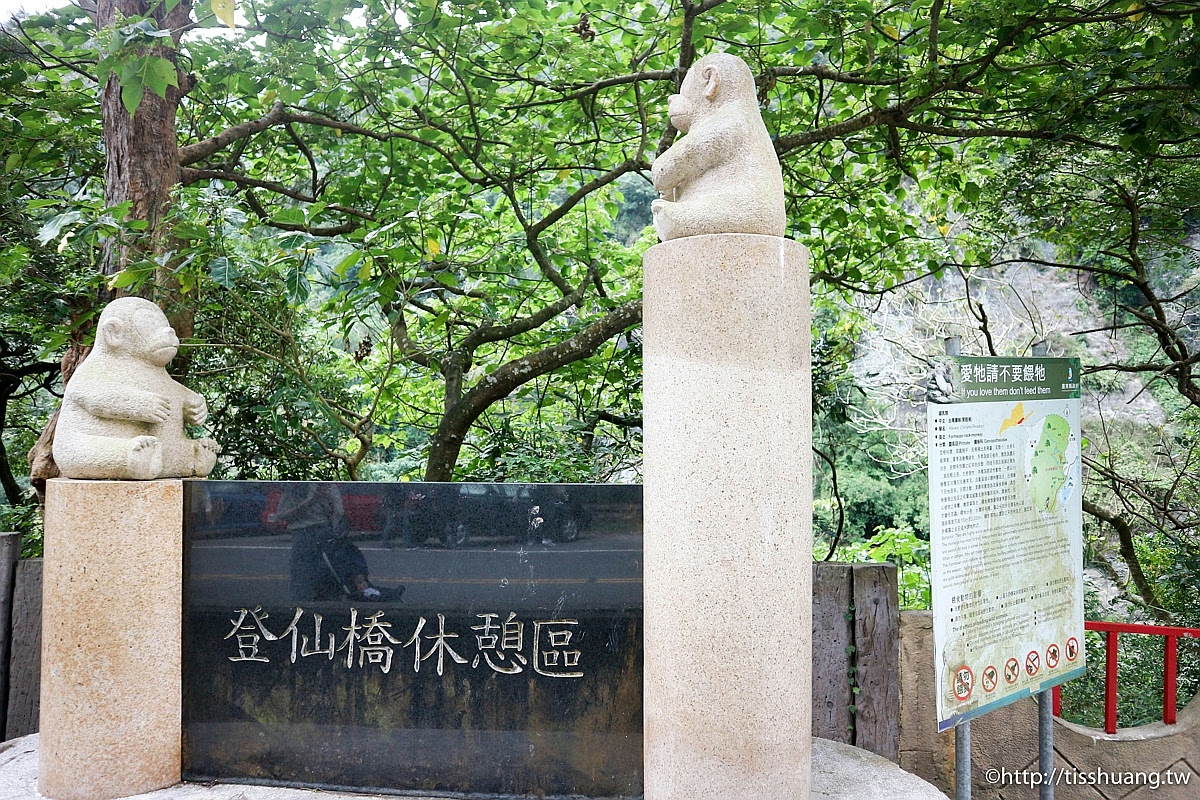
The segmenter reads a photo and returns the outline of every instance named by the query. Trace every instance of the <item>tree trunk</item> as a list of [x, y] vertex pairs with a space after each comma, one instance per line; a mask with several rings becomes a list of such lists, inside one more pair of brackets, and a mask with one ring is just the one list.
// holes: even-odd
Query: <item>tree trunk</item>
[[[114, 275], [132, 263], [178, 248], [172, 240], [170, 226], [163, 223], [170, 210], [172, 190], [180, 183], [181, 167], [177, 141], [176, 116], [180, 100], [192, 86], [191, 76], [177, 73], [179, 88], [168, 87], [164, 99], [147, 89], [135, 114], [131, 118], [121, 100], [121, 87], [115, 75], [109, 78], [101, 93], [101, 102], [105, 155], [105, 199], [108, 206], [130, 202], [128, 218], [147, 222], [146, 232], [135, 241], [123, 243], [111, 238], [106, 244], [101, 267], [103, 275]], [[181, 2], [168, 12], [164, 3], [149, 3], [144, 0], [100, 0], [98, 25], [112, 24], [117, 18], [148, 14], [150, 7], [159, 30], [172, 30], [172, 39], [177, 47], [183, 28], [189, 23], [191, 2]], [[191, 337], [194, 326], [193, 316], [171, 307], [180, 287], [168, 266], [157, 269], [155, 283], [149, 287], [156, 301], [166, 309], [171, 322], [180, 338]], [[152, 47], [149, 53], [177, 62], [177, 50], [169, 47]], [[101, 303], [113, 298], [101, 296]]]
[[[189, 76], [178, 75], [180, 88], [168, 87], [165, 99], [147, 90], [132, 118], [121, 101], [121, 86], [114, 74], [100, 91], [105, 155], [105, 200], [108, 207], [130, 202], [128, 219], [146, 221], [146, 229], [135, 241], [121, 242], [114, 238], [106, 243], [100, 267], [103, 276], [115, 275], [131, 263], [165, 252], [171, 246], [170, 226], [163, 224], [169, 210], [172, 190], [179, 182], [181, 173], [176, 132], [176, 113], [180, 100], [192, 85]], [[153, 16], [160, 30], [170, 29], [176, 46], [190, 17], [191, 3], [185, 0], [168, 11], [165, 3], [149, 3], [142, 0], [100, 0], [96, 17], [98, 26], [120, 25], [125, 18], [146, 15], [153, 5]], [[45, 481], [60, 475], [53, 458], [52, 448], [57, 410], [27, 457], [31, 467], [31, 481], [42, 500]], [[75, 339], [62, 359], [62, 384], [64, 389], [76, 367], [86, 356], [88, 349]], [[167, 270], [160, 270], [158, 292], [160, 306], [177, 288]], [[182, 339], [192, 335], [191, 314], [170, 314], [172, 323]], [[149, 49], [154, 55], [177, 62], [176, 49], [158, 46]], [[98, 305], [103, 305], [119, 294], [104, 286], [99, 290]]]
[[[178, 74], [180, 89], [168, 87], [165, 99], [147, 90], [135, 114], [131, 118], [121, 100], [121, 86], [113, 74], [102, 89], [101, 102], [105, 156], [105, 199], [108, 206], [130, 202], [129, 218], [147, 222], [146, 234], [135, 242], [126, 244], [111, 240], [106, 248], [102, 264], [103, 275], [114, 275], [131, 262], [166, 250], [170, 231], [160, 224], [168, 212], [173, 187], [179, 183], [181, 172], [176, 132], [176, 114], [180, 99], [190, 87], [190, 77]], [[100, 0], [97, 21], [100, 26], [113, 25], [119, 17], [144, 16], [152, 5], [142, 0]], [[154, 4], [154, 17], [160, 30], [170, 29], [176, 47], [190, 16], [191, 4], [183, 1], [168, 12], [162, 2]], [[151, 54], [177, 62], [177, 49], [159, 46], [148, 49]]]
[[[8, 460], [8, 454], [4, 446], [2, 436], [0, 436], [0, 485], [2, 485], [5, 497], [10, 506], [17, 506], [24, 502], [23, 493], [12, 472]], [[7, 411], [7, 398], [0, 398], [0, 434], [4, 430]]]

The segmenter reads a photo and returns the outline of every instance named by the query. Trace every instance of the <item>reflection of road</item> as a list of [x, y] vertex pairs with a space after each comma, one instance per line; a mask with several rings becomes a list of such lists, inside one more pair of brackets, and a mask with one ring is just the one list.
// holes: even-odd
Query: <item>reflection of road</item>
[[[356, 541], [369, 563], [371, 583], [386, 587], [405, 585], [404, 606], [413, 610], [444, 611], [472, 610], [491, 611], [545, 610], [568, 613], [641, 607], [642, 543], [640, 534], [607, 534], [554, 545], [501, 544], [452, 551], [428, 548], [388, 549], [373, 541]], [[290, 536], [198, 541], [190, 548], [190, 604], [206, 606], [293, 606], [289, 591]]]

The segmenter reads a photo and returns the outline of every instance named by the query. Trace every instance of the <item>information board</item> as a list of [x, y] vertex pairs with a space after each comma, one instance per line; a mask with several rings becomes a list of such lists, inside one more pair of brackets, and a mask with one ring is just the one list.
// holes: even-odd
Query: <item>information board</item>
[[1080, 364], [1077, 359], [1021, 358], [983, 358], [947, 356], [936, 364], [928, 411], [931, 555], [938, 731], [1083, 674], [1084, 668], [1081, 504]]

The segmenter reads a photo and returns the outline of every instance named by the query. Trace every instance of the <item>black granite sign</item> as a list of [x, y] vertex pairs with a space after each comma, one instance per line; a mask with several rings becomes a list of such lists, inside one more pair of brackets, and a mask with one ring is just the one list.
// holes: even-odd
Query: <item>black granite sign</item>
[[185, 483], [184, 779], [219, 780], [373, 790], [616, 797], [642, 794], [642, 686], [641, 487], [584, 485], [190, 482]]

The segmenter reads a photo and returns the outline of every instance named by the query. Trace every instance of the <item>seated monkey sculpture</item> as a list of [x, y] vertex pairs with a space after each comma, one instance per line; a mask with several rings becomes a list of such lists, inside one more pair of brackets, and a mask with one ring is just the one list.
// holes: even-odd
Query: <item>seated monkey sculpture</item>
[[205, 399], [172, 379], [164, 368], [177, 353], [179, 341], [160, 307], [142, 298], [124, 297], [109, 303], [101, 314], [94, 348], [67, 383], [55, 434], [52, 453], [63, 477], [85, 479], [145, 480], [170, 477], [205, 477], [212, 471], [220, 447], [211, 439], [188, 440], [184, 424], [202, 424], [208, 415]]
[[655, 227], [661, 241], [697, 235], [723, 233], [742, 233], [784, 236], [786, 229], [782, 173], [774, 147], [760, 114], [753, 75], [741, 58], [725, 53], [713, 53], [702, 58], [689, 69], [678, 94], [669, 98], [668, 107], [671, 124], [685, 135], [654, 161], [651, 173], [653, 184], [662, 196], [651, 204]]

